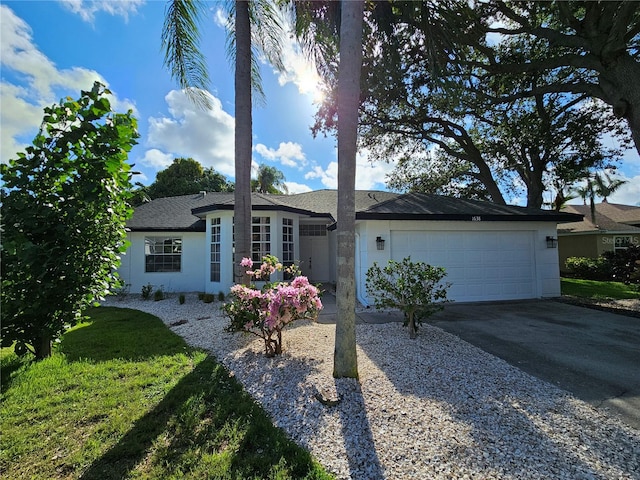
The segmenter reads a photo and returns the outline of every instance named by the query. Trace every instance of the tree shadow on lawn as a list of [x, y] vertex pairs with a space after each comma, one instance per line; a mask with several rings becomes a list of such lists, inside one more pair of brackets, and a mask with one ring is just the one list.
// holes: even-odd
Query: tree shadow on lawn
[[336, 390], [341, 402], [338, 407], [340, 415], [344, 445], [347, 454], [351, 478], [381, 479], [385, 477], [377, 452], [370, 423], [367, 417], [365, 403], [360, 384], [356, 379], [335, 379]]
[[[361, 326], [368, 329], [378, 329], [377, 334], [359, 335], [358, 346], [394, 386], [399, 395], [394, 401], [409, 415], [422, 411], [422, 404], [435, 402], [442, 412], [435, 420], [450, 418], [443, 426], [451, 428], [451, 421], [458, 425], [459, 438], [469, 437], [462, 442], [454, 437], [449, 445], [437, 438], [439, 425], [431, 421], [429, 415], [418, 413], [413, 422], [425, 426], [424, 430], [446, 449], [448, 461], [467, 464], [467, 458], [476, 457], [467, 466], [482, 465], [484, 473], [499, 472], [519, 478], [528, 478], [539, 475], [553, 477], [561, 472], [574, 478], [601, 477], [605, 468], [613, 477], [632, 470], [634, 461], [630, 456], [620, 455], [616, 445], [626, 448], [638, 444], [639, 437], [613, 420], [603, 429], [601, 423], [608, 420], [590, 407], [577, 402], [567, 393], [528, 375], [503, 361], [437, 328], [423, 325], [416, 340], [409, 340], [407, 330], [398, 324]], [[400, 349], [409, 354], [389, 349], [388, 338], [399, 334], [407, 339]], [[363, 391], [375, 391], [377, 378], [370, 385], [363, 384]]]
[[90, 323], [81, 325], [65, 333], [57, 347], [58, 351], [64, 354], [69, 361], [89, 360], [95, 362], [100, 362], [118, 359], [137, 361], [164, 355], [173, 355], [186, 352], [188, 348], [184, 340], [177, 335], [168, 333], [168, 329], [160, 319], [150, 314], [136, 310], [112, 307], [99, 307], [90, 309], [86, 312], [90, 317]]
[[84, 480], [104, 480], [128, 478], [134, 469], [141, 468], [143, 473], [156, 478], [195, 471], [210, 478], [252, 478], [262, 476], [274, 466], [285, 464], [292, 478], [305, 478], [313, 469], [313, 461], [309, 453], [298, 447], [286, 437], [282, 431], [273, 427], [270, 420], [226, 370], [211, 357], [207, 357], [189, 374], [180, 380], [155, 408], [139, 419], [134, 425], [118, 442], [91, 465], [80, 478]]

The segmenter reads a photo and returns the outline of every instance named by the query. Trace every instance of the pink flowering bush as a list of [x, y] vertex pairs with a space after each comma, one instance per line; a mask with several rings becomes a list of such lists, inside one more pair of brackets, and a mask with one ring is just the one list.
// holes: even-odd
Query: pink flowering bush
[[[261, 266], [253, 271], [253, 261], [247, 257], [242, 260], [241, 266], [248, 268], [246, 273], [255, 281], [267, 281], [262, 289], [258, 289], [254, 286], [234, 285], [230, 293], [231, 300], [222, 307], [230, 322], [225, 331], [244, 331], [263, 338], [265, 345], [265, 355], [271, 357], [282, 353], [282, 330], [287, 324], [300, 319], [315, 319], [322, 307], [318, 288], [308, 282], [307, 277], [301, 276], [296, 266], [285, 268], [274, 255], [264, 256]], [[284, 271], [295, 277], [291, 282], [269, 282], [270, 276], [277, 271]]]

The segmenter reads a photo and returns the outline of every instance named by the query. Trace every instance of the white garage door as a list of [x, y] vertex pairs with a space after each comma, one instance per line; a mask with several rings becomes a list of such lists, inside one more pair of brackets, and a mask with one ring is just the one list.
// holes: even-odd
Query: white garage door
[[445, 267], [447, 273], [446, 281], [451, 282], [448, 298], [452, 300], [469, 302], [474, 301], [507, 300], [537, 297], [533, 245], [533, 234], [529, 232], [435, 232], [413, 231], [391, 231], [391, 258], [398, 261], [410, 255], [412, 261], [422, 261], [432, 265]]

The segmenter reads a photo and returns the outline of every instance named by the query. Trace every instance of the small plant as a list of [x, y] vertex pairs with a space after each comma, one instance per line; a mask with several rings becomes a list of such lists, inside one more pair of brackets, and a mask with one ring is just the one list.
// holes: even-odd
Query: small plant
[[165, 295], [161, 287], [154, 292], [154, 301], [159, 301], [164, 299], [165, 297]]
[[142, 287], [141, 294], [143, 300], [147, 300], [150, 299], [152, 291], [153, 291], [153, 287], [151, 284], [147, 284]]
[[181, 305], [185, 303], [186, 299], [184, 294], [180, 294], [179, 297], [179, 304], [181, 304]]
[[124, 284], [119, 286], [119, 287], [115, 289], [114, 293], [118, 299], [118, 300], [122, 301], [122, 300], [126, 299], [129, 294], [131, 284]]
[[[290, 282], [268, 282], [270, 275], [276, 271], [285, 269], [276, 257], [270, 255], [263, 257], [263, 262], [259, 269], [246, 271], [248, 275], [256, 280], [267, 281], [261, 290], [238, 284], [233, 286], [230, 293], [231, 301], [222, 307], [224, 313], [230, 320], [230, 324], [224, 329], [229, 332], [242, 331], [256, 335], [264, 340], [266, 356], [271, 357], [282, 353], [282, 331], [285, 326], [293, 321], [306, 318], [315, 319], [322, 306], [318, 288], [310, 284], [307, 278], [299, 275], [299, 271], [294, 266], [287, 269], [290, 275], [296, 277]], [[251, 269], [253, 265], [252, 259], [244, 258], [240, 264], [244, 267]]]
[[213, 302], [215, 298], [213, 294], [209, 293], [205, 293], [204, 295], [203, 293], [202, 301], [205, 303], [211, 303]]
[[205, 293], [203, 292], [198, 292], [198, 300], [202, 301], [204, 297]]
[[225, 296], [224, 292], [220, 291], [218, 294], [218, 299], [221, 303], [222, 302], [225, 300]]
[[391, 259], [386, 267], [380, 268], [376, 262], [367, 272], [366, 279], [366, 286], [368, 294], [374, 298], [374, 304], [377, 309], [386, 308], [396, 308], [402, 311], [405, 319], [404, 326], [408, 326], [410, 338], [416, 338], [417, 324], [421, 324], [423, 319], [442, 309], [446, 301], [447, 289], [452, 285], [448, 283], [441, 283], [446, 274], [444, 267], [435, 267], [423, 262], [411, 262], [410, 257], [406, 257], [400, 263]]

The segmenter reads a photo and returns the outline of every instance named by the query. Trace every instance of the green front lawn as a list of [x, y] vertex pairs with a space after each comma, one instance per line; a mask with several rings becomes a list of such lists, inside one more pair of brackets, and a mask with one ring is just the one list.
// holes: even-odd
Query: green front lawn
[[91, 320], [76, 327], [65, 334], [52, 357], [38, 363], [22, 360], [6, 349], [1, 352], [2, 386], [0, 413], [0, 477], [10, 479], [99, 479], [148, 478], [152, 479], [197, 478], [235, 479], [262, 478], [294, 479], [303, 478], [323, 479], [331, 478], [307, 452], [290, 441], [270, 420], [225, 368], [203, 352], [189, 347], [156, 317], [134, 310], [101, 307], [90, 312]]
[[568, 278], [561, 278], [561, 289], [562, 295], [568, 295], [586, 298], [601, 299], [623, 299], [640, 298], [640, 294], [637, 286], [616, 282], [597, 281]]

